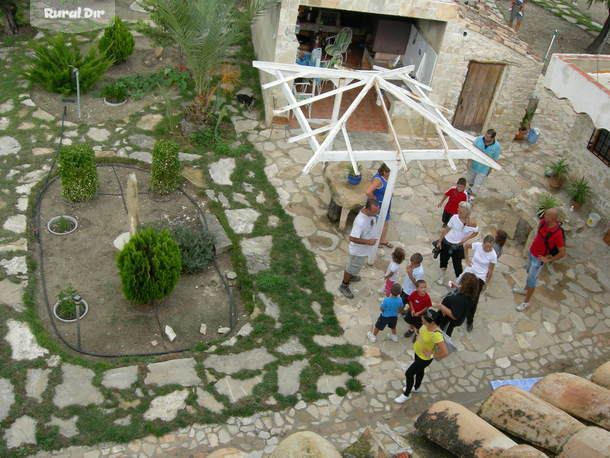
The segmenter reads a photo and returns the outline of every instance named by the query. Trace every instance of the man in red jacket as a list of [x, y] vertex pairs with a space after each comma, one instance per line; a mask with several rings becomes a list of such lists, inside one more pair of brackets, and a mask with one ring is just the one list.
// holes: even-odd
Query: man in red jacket
[[516, 311], [523, 312], [529, 307], [529, 302], [534, 292], [540, 271], [545, 263], [556, 261], [564, 257], [566, 253], [564, 233], [559, 222], [559, 212], [554, 207], [546, 210], [543, 217], [540, 221], [537, 231], [538, 231], [530, 248], [527, 267], [527, 279], [525, 288], [514, 288], [513, 292], [517, 294], [525, 295], [524, 301], [520, 304], [516, 306]]

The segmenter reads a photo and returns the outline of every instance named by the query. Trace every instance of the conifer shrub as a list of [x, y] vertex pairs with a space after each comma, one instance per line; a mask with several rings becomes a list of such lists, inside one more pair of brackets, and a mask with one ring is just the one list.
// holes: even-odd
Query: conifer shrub
[[195, 228], [187, 226], [177, 226], [172, 229], [172, 236], [179, 246], [181, 251], [182, 265], [182, 272], [186, 274], [190, 274], [202, 272], [212, 260], [215, 254], [214, 239], [213, 234], [200, 228]]
[[49, 91], [66, 95], [70, 95], [76, 93], [76, 81], [73, 75], [73, 68], [77, 68], [79, 72], [79, 79], [80, 91], [84, 93], [90, 90], [112, 64], [112, 60], [108, 59], [104, 54], [100, 54], [95, 47], [91, 47], [86, 55], [82, 55], [78, 44], [74, 37], [68, 38], [62, 34], [47, 39], [41, 44], [32, 45], [34, 55], [23, 73], [25, 78]]
[[179, 246], [173, 239], [169, 231], [165, 230], [158, 231], [153, 228], [149, 227], [134, 235], [124, 247], [117, 257], [117, 264], [120, 275], [122, 290], [126, 299], [131, 302], [140, 303], [148, 303], [165, 298], [173, 291], [181, 272], [181, 254]]
[[160, 195], [165, 195], [177, 190], [181, 183], [179, 152], [179, 145], [173, 141], [160, 140], [155, 143], [152, 153], [153, 159], [152, 158], [150, 185], [153, 192]]
[[62, 188], [62, 193], [65, 198], [70, 201], [84, 201], [92, 199], [96, 194], [98, 187], [98, 179], [94, 152], [91, 146], [86, 144], [75, 144], [61, 147], [58, 156], [59, 172]]
[[99, 40], [98, 45], [100, 52], [104, 54], [115, 64], [125, 61], [133, 52], [134, 48], [134, 39], [126, 24], [116, 15], [105, 29], [103, 35]]

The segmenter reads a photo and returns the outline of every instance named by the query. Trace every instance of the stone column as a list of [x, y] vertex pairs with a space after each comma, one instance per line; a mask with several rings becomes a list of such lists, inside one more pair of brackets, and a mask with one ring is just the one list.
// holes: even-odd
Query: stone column
[[139, 201], [137, 179], [135, 173], [132, 173], [128, 175], [127, 182], [126, 201], [129, 223], [129, 230], [131, 237], [136, 234], [139, 224]]
[[497, 429], [463, 406], [454, 402], [445, 400], [434, 403], [430, 408], [419, 416], [415, 424], [416, 428], [431, 440], [444, 448], [454, 455], [461, 456], [486, 458], [499, 456], [503, 452], [516, 446], [517, 444]]
[[577, 417], [598, 425], [605, 429], [610, 429], [610, 390], [606, 389], [580, 377], [566, 373], [553, 373], [546, 376], [532, 387], [530, 392], [559, 408]]
[[514, 436], [521, 438], [528, 442], [546, 449], [556, 454], [560, 452], [564, 444], [572, 435], [585, 427], [584, 425], [563, 411], [532, 394], [519, 388], [511, 386], [502, 386], [494, 391], [481, 407], [479, 411], [480, 416], [492, 424]]
[[610, 389], [610, 361], [597, 368], [593, 374], [592, 373], [591, 381], [596, 384], [601, 386], [607, 389]]

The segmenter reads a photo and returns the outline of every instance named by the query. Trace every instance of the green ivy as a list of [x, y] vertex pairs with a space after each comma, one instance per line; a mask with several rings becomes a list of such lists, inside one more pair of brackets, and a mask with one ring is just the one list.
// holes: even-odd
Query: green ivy
[[170, 67], [165, 67], [159, 71], [143, 74], [135, 73], [125, 77], [118, 79], [111, 83], [125, 88], [130, 98], [135, 100], [140, 99], [148, 93], [152, 92], [160, 88], [177, 87], [183, 92], [187, 92], [192, 83], [191, 75], [188, 71]]
[[63, 195], [67, 200], [74, 201], [84, 201], [92, 199], [96, 194], [98, 187], [98, 179], [94, 152], [90, 145], [83, 144], [61, 146], [58, 157], [59, 173], [61, 179], [62, 191]]

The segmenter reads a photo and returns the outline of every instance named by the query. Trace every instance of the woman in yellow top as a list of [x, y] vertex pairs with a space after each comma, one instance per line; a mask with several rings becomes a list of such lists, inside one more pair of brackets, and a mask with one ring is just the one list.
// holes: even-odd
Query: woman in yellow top
[[424, 375], [425, 368], [435, 359], [440, 359], [448, 356], [448, 351], [440, 328], [438, 324], [441, 319], [441, 314], [434, 310], [428, 309], [423, 315], [423, 324], [419, 331], [417, 338], [414, 344], [415, 360], [405, 372], [406, 384], [403, 389], [405, 391], [393, 401], [401, 404], [410, 399], [410, 391], [417, 392], [421, 385]]

